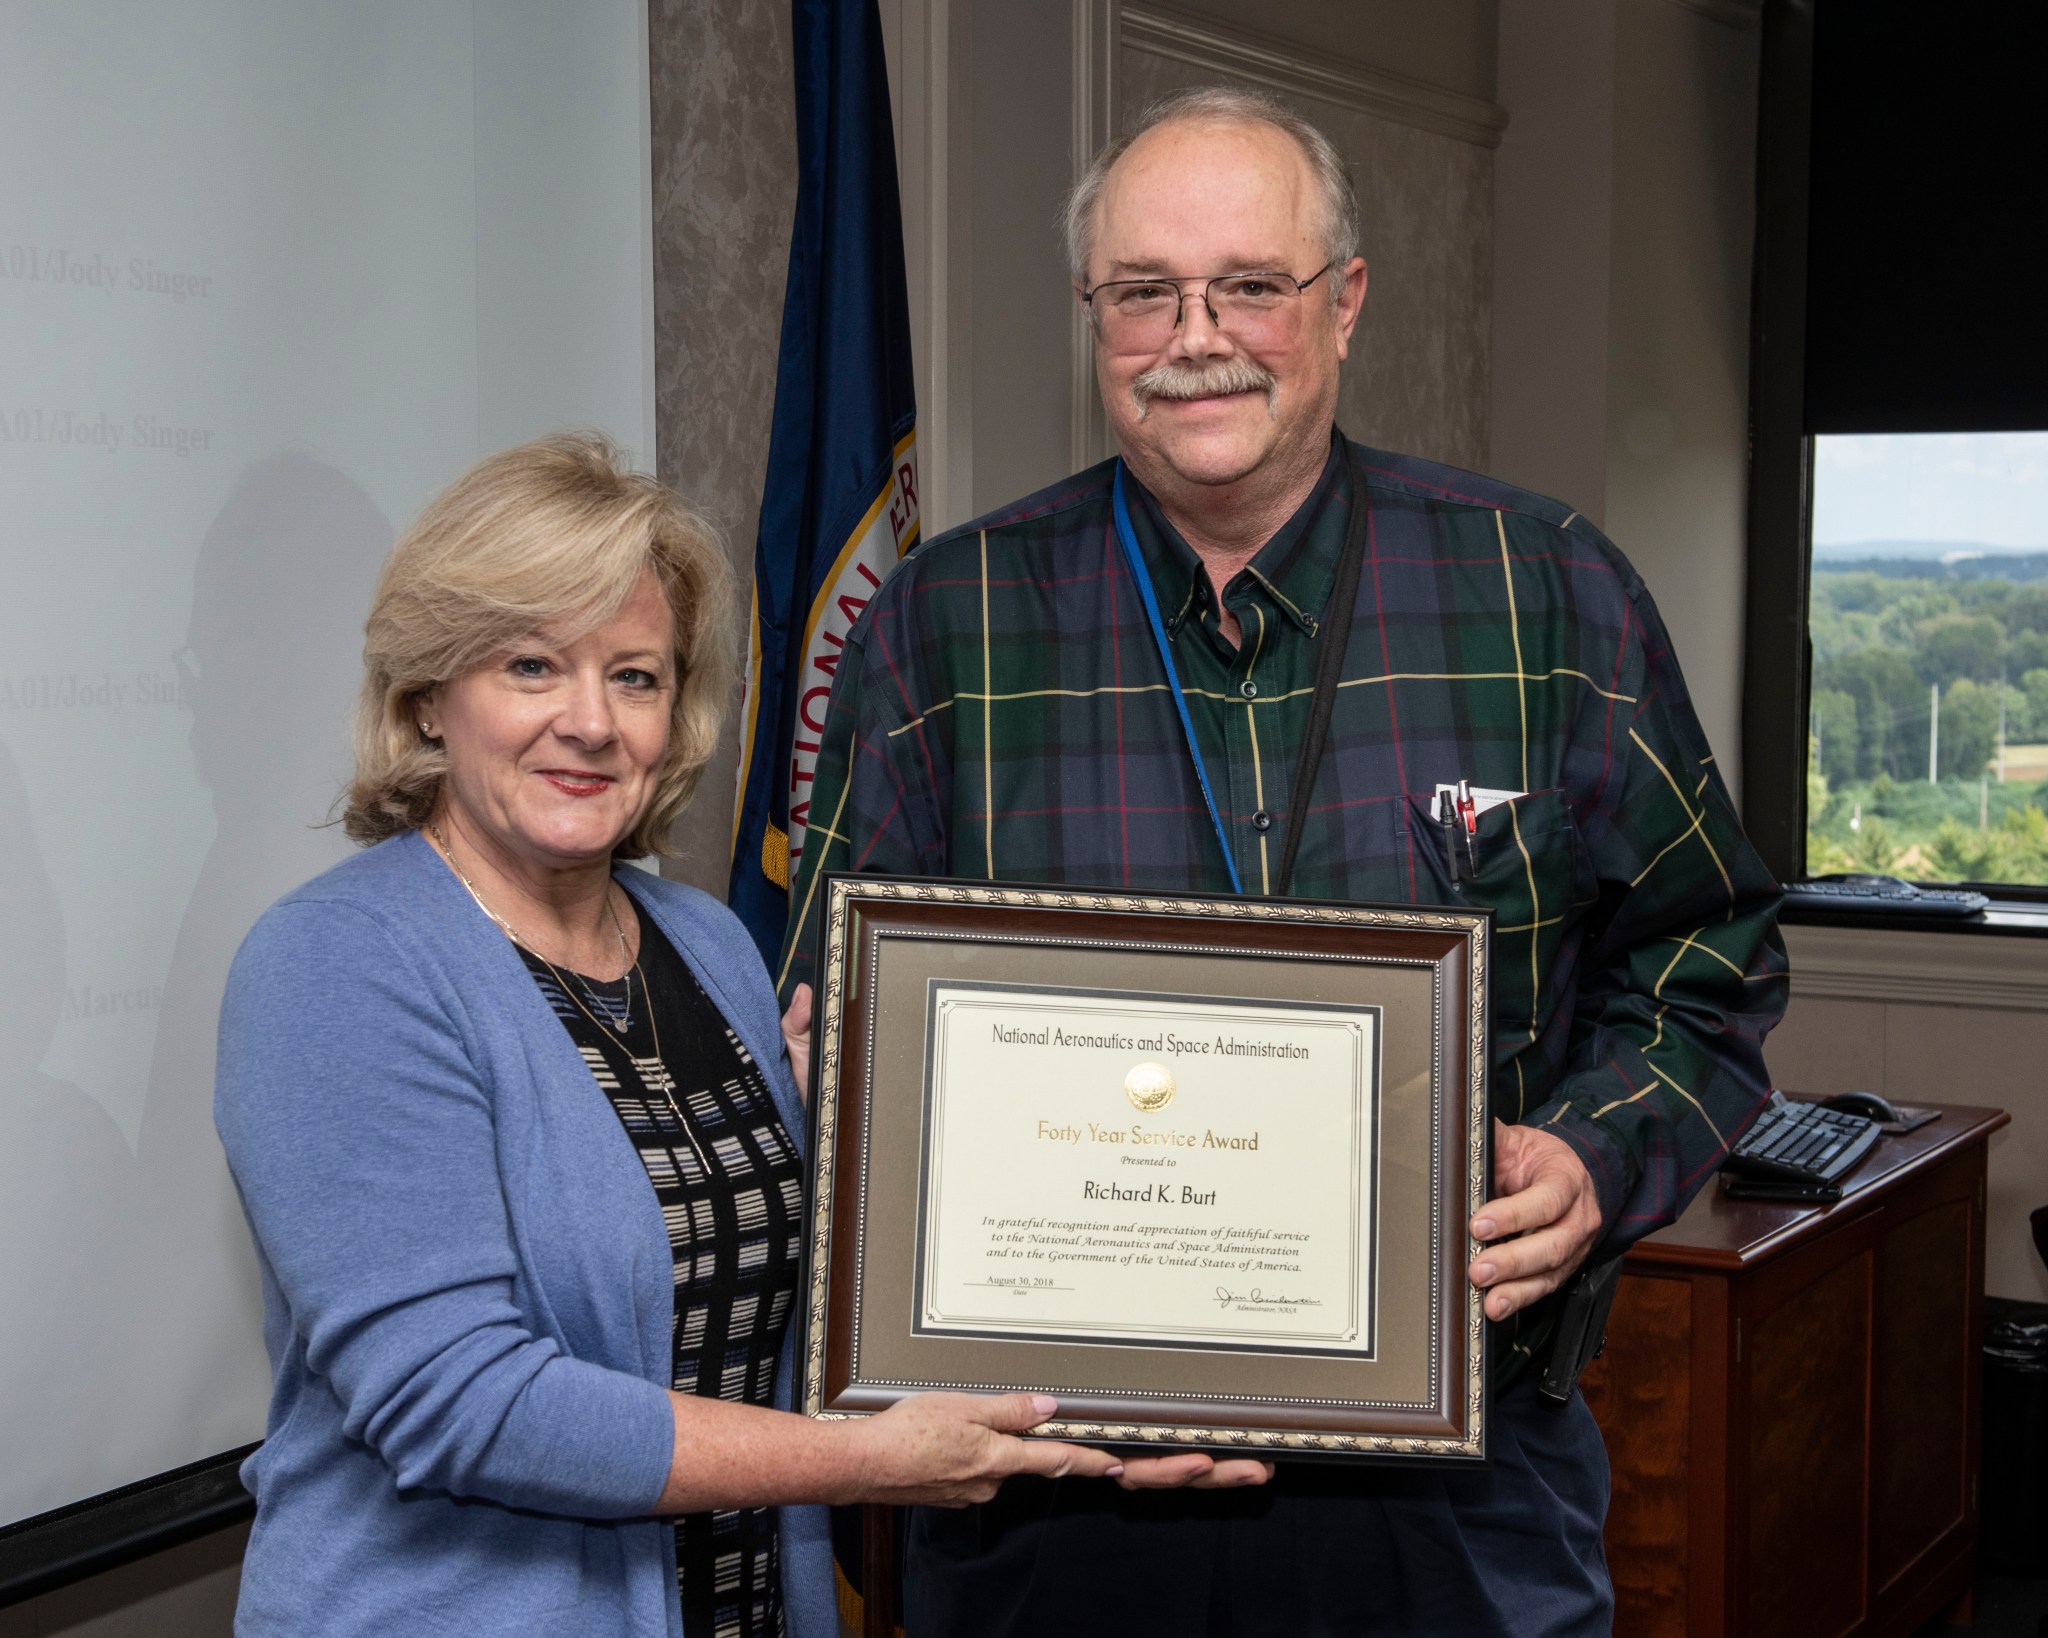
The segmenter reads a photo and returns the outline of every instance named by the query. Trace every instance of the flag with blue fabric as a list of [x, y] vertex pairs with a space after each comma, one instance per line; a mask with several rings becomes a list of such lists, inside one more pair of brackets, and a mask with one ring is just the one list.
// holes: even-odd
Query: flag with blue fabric
[[914, 394], [901, 220], [886, 69], [876, 0], [793, 0], [799, 182], [783, 314], [775, 407], [757, 544], [729, 899], [768, 960], [777, 953], [788, 917], [788, 891], [811, 828], [810, 792], [827, 701], [845, 640], [872, 592], [919, 536]]

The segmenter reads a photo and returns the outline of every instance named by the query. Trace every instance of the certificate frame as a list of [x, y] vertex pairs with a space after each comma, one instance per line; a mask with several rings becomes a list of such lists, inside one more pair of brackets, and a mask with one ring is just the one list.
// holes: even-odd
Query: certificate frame
[[[824, 1420], [875, 1415], [920, 1390], [1048, 1392], [1060, 1403], [1041, 1435], [1137, 1449], [1199, 1449], [1329, 1459], [1478, 1464], [1487, 1458], [1487, 1353], [1481, 1295], [1464, 1277], [1477, 1247], [1466, 1231], [1490, 1180], [1489, 910], [1148, 893], [831, 873], [820, 884], [798, 1408]], [[1226, 1195], [1216, 1235], [1263, 1237], [1296, 1206], [1307, 1214], [1279, 1262], [1236, 1266], [1288, 1270], [1269, 1299], [1250, 1279], [1188, 1268], [1141, 1272], [1082, 1266], [1071, 1277], [1093, 1295], [1076, 1295], [1056, 1263], [1153, 1261], [1108, 1247], [1173, 1248], [1200, 1210], [1166, 1205], [1168, 1174], [1145, 1169], [1206, 1163], [1249, 1185]], [[1009, 1235], [1067, 1249], [1016, 1249], [1030, 1277], [956, 1278], [964, 1258], [1013, 1255], [984, 1241], [966, 1206], [984, 1195], [1064, 1202], [1074, 1215], [977, 1221], [1060, 1232]], [[1187, 1020], [1187, 1038], [1218, 1050], [1318, 1062], [1191, 1062], [1183, 1132], [1125, 1085], [1177, 1050], [1207, 1052], [1148, 1025]], [[1073, 1063], [1130, 1097], [1123, 1127], [1057, 1119], [1075, 1104]], [[1211, 1143], [1267, 1152], [1161, 1159], [1131, 1142]], [[1052, 1119], [1028, 1120], [1042, 1084]]]

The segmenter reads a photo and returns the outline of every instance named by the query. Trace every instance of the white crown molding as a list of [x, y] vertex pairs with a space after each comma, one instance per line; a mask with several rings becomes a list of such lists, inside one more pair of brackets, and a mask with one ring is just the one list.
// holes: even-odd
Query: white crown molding
[[1400, 124], [1445, 135], [1486, 148], [1496, 147], [1509, 120], [1506, 110], [1493, 103], [1364, 64], [1318, 52], [1275, 37], [1244, 31], [1162, 5], [1125, 2], [1121, 9], [1120, 43], [1128, 48], [1362, 112]]
[[2048, 939], [1963, 933], [1915, 933], [1788, 925], [1783, 930], [1791, 962], [1791, 984], [1793, 997], [2048, 1012]]
[[1715, 22], [1737, 30], [1745, 30], [1756, 25], [1761, 20], [1762, 0], [1672, 0], [1672, 3], [1700, 14]]

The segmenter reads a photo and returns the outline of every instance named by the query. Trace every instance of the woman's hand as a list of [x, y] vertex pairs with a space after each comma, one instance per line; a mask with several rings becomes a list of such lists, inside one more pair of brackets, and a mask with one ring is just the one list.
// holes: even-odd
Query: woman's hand
[[1193, 1451], [1127, 1459], [1083, 1445], [1018, 1437], [1054, 1415], [1056, 1400], [1041, 1394], [980, 1395], [929, 1392], [908, 1397], [873, 1418], [826, 1422], [760, 1407], [671, 1392], [676, 1439], [669, 1478], [653, 1511], [664, 1515], [804, 1502], [914, 1504], [956, 1507], [991, 1499], [1004, 1479], [1015, 1474], [1116, 1479], [1130, 1489], [1213, 1488], [1263, 1483], [1273, 1475], [1271, 1463], [1247, 1459], [1220, 1460]]
[[781, 1019], [781, 1028], [800, 1099], [807, 1101], [812, 1028], [813, 991], [808, 984], [799, 984], [793, 992], [790, 1006]]
[[1049, 1396], [1021, 1393], [993, 1396], [925, 1392], [899, 1401], [880, 1415], [848, 1426], [858, 1445], [857, 1499], [880, 1503], [957, 1507], [992, 1499], [1003, 1479], [1012, 1475], [1122, 1477], [1126, 1464], [1108, 1452], [1066, 1443], [1016, 1437], [1050, 1418], [1057, 1406]]

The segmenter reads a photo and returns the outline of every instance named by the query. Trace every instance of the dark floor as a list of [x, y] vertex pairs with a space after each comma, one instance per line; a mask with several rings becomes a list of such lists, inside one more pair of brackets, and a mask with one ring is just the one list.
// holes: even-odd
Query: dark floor
[[1948, 1627], [1938, 1620], [1921, 1629], [1916, 1638], [2006, 1638], [2048, 1638], [2048, 1579], [2027, 1580], [1987, 1575], [1979, 1581], [1975, 1623], [1967, 1628]]

